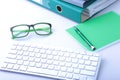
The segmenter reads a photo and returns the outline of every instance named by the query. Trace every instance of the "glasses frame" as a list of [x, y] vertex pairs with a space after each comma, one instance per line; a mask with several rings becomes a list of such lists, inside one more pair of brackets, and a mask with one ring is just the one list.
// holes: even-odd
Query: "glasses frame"
[[[40, 23], [31, 24], [31, 25], [26, 24], [22, 24], [11, 27], [10, 30], [12, 34], [12, 38], [14, 39], [15, 38], [19, 38], [26, 37], [29, 33], [30, 32], [34, 31], [37, 35], [50, 35], [52, 32], [52, 25], [49, 23], [44, 22], [40, 22]], [[37, 24], [44, 24], [49, 25], [50, 32], [47, 34], [41, 34], [37, 33], [35, 28], [34, 27], [35, 25], [39, 25]], [[27, 34], [26, 35], [18, 37], [14, 35], [13, 30], [15, 27], [19, 27], [20, 26], [27, 26], [28, 28], [27, 32], [26, 30]], [[32, 27], [33, 30], [29, 29]]]

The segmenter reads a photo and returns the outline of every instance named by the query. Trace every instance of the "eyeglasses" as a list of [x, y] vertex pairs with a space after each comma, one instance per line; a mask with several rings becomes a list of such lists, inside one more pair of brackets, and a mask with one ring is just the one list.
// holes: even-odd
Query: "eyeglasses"
[[[29, 33], [30, 32], [34, 31], [36, 34], [41, 35], [48, 35], [52, 33], [51, 29], [52, 25], [49, 23], [41, 22], [43, 23], [38, 23], [30, 25], [24, 24], [14, 26], [10, 28], [11, 34], [12, 32], [12, 36], [13, 40], [15, 38], [21, 38], [27, 36]], [[32, 28], [32, 29], [29, 28], [33, 27]]]

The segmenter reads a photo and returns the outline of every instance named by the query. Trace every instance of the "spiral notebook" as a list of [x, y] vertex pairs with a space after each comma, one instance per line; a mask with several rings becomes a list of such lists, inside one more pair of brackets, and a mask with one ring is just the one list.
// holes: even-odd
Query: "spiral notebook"
[[111, 46], [109, 45], [120, 40], [120, 15], [112, 11], [107, 13], [106, 13], [102, 15], [87, 21], [83, 23], [81, 23], [68, 29], [67, 28], [67, 32], [71, 35], [80, 43], [87, 49], [92, 51], [88, 45], [83, 39], [84, 38], [81, 38], [75, 30], [74, 27], [77, 27], [84, 35], [94, 46], [96, 49], [97, 50], [101, 49], [107, 46]]

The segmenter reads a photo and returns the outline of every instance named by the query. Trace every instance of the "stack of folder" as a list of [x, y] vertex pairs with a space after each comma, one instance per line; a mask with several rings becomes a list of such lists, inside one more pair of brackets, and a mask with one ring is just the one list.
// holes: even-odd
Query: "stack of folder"
[[74, 21], [80, 23], [85, 21], [89, 19], [94, 15], [110, 5], [116, 1], [118, 0], [27, 0], [34, 3], [38, 5], [54, 12], [61, 15]]

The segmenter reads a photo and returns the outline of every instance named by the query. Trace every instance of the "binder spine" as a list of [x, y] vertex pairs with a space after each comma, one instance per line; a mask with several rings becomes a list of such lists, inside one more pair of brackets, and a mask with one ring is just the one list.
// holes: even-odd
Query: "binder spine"
[[63, 2], [59, 0], [38, 0], [40, 1], [36, 0], [27, 0], [30, 1], [38, 5], [48, 9], [49, 10], [50, 10], [65, 17], [70, 19], [76, 22], [80, 23], [82, 20], [81, 21], [81, 16], [83, 9], [83, 8], [78, 7], [65, 2]]
[[[68, 18], [77, 22], [81, 22], [81, 17], [82, 9], [72, 5], [66, 4], [68, 3], [61, 2], [57, 0], [54, 0], [55, 4], [52, 3], [54, 2], [51, 2], [52, 4], [49, 5], [52, 7], [53, 11], [55, 11], [55, 12]], [[61, 8], [61, 11], [58, 9]], [[52, 6], [53, 5], [55, 6]]]

